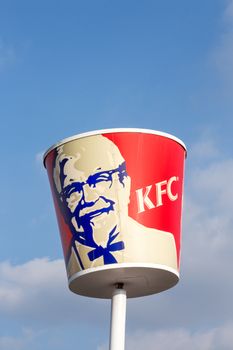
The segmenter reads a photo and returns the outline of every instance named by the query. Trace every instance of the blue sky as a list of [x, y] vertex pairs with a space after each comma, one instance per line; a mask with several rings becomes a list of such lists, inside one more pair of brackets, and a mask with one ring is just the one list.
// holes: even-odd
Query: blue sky
[[86, 131], [115, 127], [141, 127], [168, 132], [182, 139], [188, 147], [183, 225], [183, 246], [181, 266], [181, 282], [174, 288], [161, 294], [128, 301], [126, 350], [152, 349], [231, 350], [233, 341], [233, 309], [232, 302], [233, 286], [231, 274], [232, 259], [233, 155], [232, 149], [233, 107], [233, 0], [123, 1], [88, 0], [48, 1], [0, 0], [0, 60], [1, 182], [0, 291], [0, 350], [35, 350], [86, 349], [107, 350], [109, 331], [110, 302], [77, 296], [68, 291], [58, 230], [46, 173], [42, 165], [42, 154], [50, 146], [63, 138]]

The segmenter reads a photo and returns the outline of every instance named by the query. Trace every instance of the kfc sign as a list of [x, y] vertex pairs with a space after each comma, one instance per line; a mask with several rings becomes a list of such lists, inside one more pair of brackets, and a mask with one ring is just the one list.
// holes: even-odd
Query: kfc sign
[[171, 186], [174, 181], [178, 181], [178, 177], [174, 176], [172, 176], [169, 180], [165, 180], [157, 183], [154, 186], [154, 190], [156, 191], [156, 201], [154, 204], [149, 197], [149, 194], [153, 186], [154, 185], [148, 185], [145, 189], [143, 188], [136, 190], [136, 194], [138, 207], [138, 213], [144, 212], [147, 209], [151, 209], [163, 205], [162, 195], [167, 195], [170, 200], [173, 201], [177, 200], [178, 196], [178, 193], [174, 194], [172, 192]]
[[157, 132], [146, 132], [125, 129], [123, 130], [112, 130], [74, 137], [66, 140], [51, 148], [45, 155], [44, 161], [48, 172], [61, 235], [68, 276], [69, 280], [84, 270], [113, 266], [133, 266], [133, 264], [146, 264], [152, 266], [161, 266], [170, 271], [179, 271], [181, 219], [184, 159], [186, 154], [185, 147], [179, 139]]

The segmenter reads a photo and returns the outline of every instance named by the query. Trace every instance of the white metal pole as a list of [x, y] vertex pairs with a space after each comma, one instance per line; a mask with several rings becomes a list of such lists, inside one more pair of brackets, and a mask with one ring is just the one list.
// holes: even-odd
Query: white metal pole
[[114, 290], [112, 298], [111, 311], [111, 318], [110, 337], [110, 341], [109, 350], [124, 350], [125, 348], [125, 333], [126, 311], [126, 301], [127, 299], [126, 292], [123, 288], [123, 285], [124, 284], [120, 283], [116, 285], [116, 289]]

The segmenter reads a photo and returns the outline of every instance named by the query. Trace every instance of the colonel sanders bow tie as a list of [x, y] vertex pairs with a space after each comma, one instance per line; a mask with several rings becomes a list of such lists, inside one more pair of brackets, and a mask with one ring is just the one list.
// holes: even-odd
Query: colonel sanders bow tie
[[[113, 242], [117, 237], [119, 234], [119, 232], [115, 233], [116, 229], [116, 226], [110, 231], [108, 241], [106, 247], [99, 245], [94, 242], [93, 238], [87, 237], [77, 237], [77, 241], [82, 244], [93, 248], [95, 248], [88, 253], [89, 260], [93, 261], [103, 256], [104, 262], [104, 264], [108, 264], [117, 263], [117, 261], [113, 255], [112, 252], [114, 252], [122, 250], [125, 248], [124, 243], [123, 241], [119, 241], [114, 243]], [[87, 236], [89, 235], [84, 235]]]

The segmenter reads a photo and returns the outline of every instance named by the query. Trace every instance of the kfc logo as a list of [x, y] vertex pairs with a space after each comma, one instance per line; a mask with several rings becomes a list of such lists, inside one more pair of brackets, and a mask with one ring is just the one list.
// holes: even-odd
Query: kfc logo
[[152, 209], [163, 205], [163, 195], [167, 195], [170, 200], [174, 201], [178, 199], [178, 193], [173, 194], [172, 191], [172, 185], [174, 181], [178, 181], [179, 177], [174, 176], [169, 179], [170, 180], [166, 180], [156, 183], [155, 185], [156, 201], [154, 204], [152, 201], [149, 197], [149, 194], [151, 190], [153, 185], [151, 185], [147, 186], [145, 190], [143, 188], [136, 190], [136, 194], [138, 206], [138, 213], [144, 212], [146, 209]]

